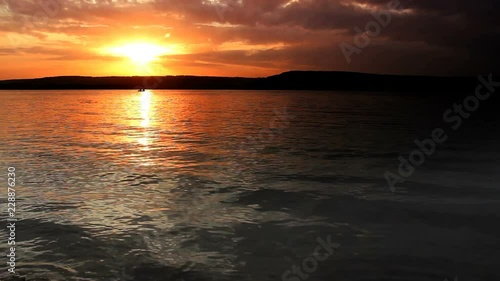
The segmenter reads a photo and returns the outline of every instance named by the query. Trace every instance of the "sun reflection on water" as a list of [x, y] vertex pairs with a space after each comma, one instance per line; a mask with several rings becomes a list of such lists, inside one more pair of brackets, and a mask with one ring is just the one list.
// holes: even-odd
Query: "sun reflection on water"
[[150, 119], [151, 99], [151, 95], [152, 95], [150, 91], [147, 91], [142, 93], [140, 104], [141, 108], [140, 110], [142, 118], [141, 126], [144, 127], [149, 127], [150, 123]]
[[140, 97], [140, 112], [142, 120], [141, 121], [140, 126], [144, 128], [144, 130], [141, 135], [138, 139], [138, 144], [142, 145], [141, 150], [145, 151], [149, 151], [150, 147], [151, 137], [152, 137], [150, 128], [151, 124], [151, 117], [152, 113], [151, 110], [152, 98], [152, 94], [149, 90], [142, 93]]

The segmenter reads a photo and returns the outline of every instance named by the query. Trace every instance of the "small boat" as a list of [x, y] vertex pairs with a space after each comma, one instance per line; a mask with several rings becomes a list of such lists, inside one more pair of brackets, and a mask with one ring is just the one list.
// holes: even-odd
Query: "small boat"
[[142, 89], [142, 88], [137, 91], [139, 92], [145, 92], [145, 89]]

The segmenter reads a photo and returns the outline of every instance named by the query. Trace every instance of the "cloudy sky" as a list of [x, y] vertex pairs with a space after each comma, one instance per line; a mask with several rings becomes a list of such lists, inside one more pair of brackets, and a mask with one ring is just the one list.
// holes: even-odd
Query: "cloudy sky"
[[[383, 0], [69, 0], [0, 0], [0, 79], [70, 75], [179, 75], [183, 74], [229, 76], [266, 76], [289, 70], [330, 70], [406, 74], [452, 75], [472, 75], [499, 71], [500, 29], [500, 1], [496, 0]], [[379, 14], [380, 25], [374, 14]]]

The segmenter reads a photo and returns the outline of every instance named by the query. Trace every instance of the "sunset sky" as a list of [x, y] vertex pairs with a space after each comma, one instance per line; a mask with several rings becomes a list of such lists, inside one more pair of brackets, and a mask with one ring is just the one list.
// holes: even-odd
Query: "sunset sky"
[[[500, 0], [471, 1], [467, 0], [401, 0], [398, 8], [390, 9], [386, 0], [150, 0], [39, 0], [35, 1], [17, 0], [0, 0], [0, 79], [72, 75], [104, 76], [113, 75], [180, 75], [184, 74], [226, 76], [266, 76], [289, 70], [330, 70], [406, 74], [457, 75], [474, 75], [499, 71], [500, 30]], [[387, 26], [381, 27], [379, 35], [371, 37], [371, 42], [358, 53], [352, 55], [350, 64], [346, 59], [339, 45], [343, 42], [353, 45], [357, 26], [364, 31], [366, 24], [374, 20], [373, 12], [390, 12], [391, 19]]]

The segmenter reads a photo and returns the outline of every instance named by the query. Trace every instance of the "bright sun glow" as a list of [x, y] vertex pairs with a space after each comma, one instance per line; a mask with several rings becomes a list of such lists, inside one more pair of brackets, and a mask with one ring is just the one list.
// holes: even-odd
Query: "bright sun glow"
[[163, 46], [147, 43], [134, 43], [115, 47], [107, 48], [106, 53], [116, 56], [128, 57], [133, 63], [140, 65], [144, 65], [156, 60], [161, 56], [164, 55], [173, 53], [174, 49]]

